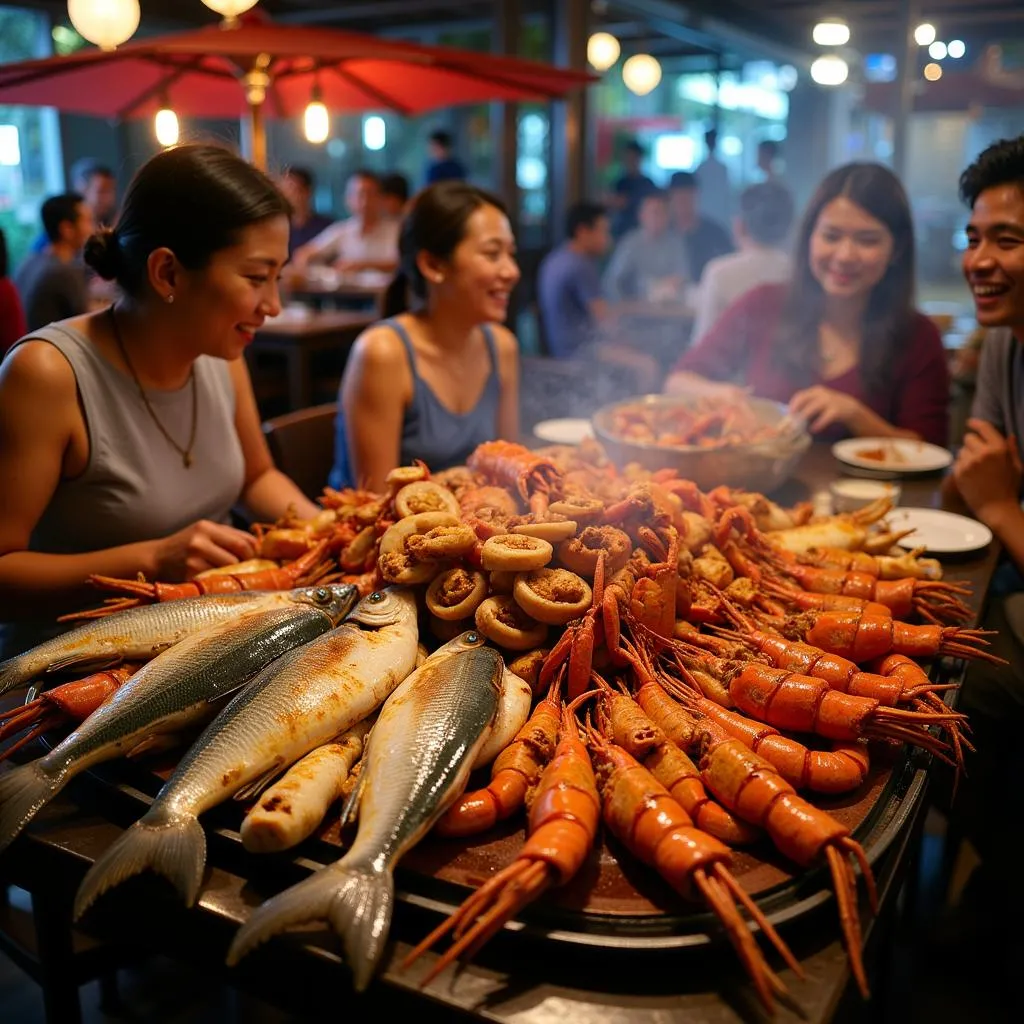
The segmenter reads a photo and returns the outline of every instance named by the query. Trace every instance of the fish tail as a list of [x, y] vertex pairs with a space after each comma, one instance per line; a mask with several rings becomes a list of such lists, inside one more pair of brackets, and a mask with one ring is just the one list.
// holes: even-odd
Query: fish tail
[[5, 849], [40, 810], [59, 792], [63, 785], [63, 779], [47, 773], [37, 760], [16, 768], [0, 777], [0, 850]]
[[195, 903], [201, 883], [206, 860], [206, 844], [203, 829], [194, 815], [150, 812], [127, 830], [101, 855], [85, 876], [76, 896], [74, 907], [74, 920], [78, 920], [99, 896], [131, 877], [148, 869], [164, 877], [174, 885], [189, 907]]
[[26, 671], [24, 656], [15, 656], [0, 663], [0, 696], [25, 684], [31, 676]]
[[290, 926], [321, 920], [327, 921], [343, 941], [346, 959], [352, 971], [355, 991], [363, 991], [368, 986], [381, 955], [391, 922], [394, 898], [393, 878], [390, 871], [377, 871], [368, 866], [347, 868], [337, 866], [323, 869], [261, 905], [239, 931], [228, 953], [228, 964], [233, 965], [259, 944]]

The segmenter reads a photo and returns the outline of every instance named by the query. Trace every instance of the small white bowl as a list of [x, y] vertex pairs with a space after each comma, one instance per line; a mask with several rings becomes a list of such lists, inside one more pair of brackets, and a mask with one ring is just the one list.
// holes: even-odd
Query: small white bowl
[[898, 504], [901, 488], [896, 483], [849, 477], [844, 477], [832, 482], [830, 489], [833, 507], [836, 513], [846, 513], [858, 510], [881, 498], [889, 497], [894, 505]]

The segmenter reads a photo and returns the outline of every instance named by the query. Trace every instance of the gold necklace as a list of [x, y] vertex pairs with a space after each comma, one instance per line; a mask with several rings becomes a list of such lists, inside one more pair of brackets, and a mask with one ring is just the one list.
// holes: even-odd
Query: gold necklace
[[198, 412], [197, 389], [194, 363], [190, 372], [192, 403], [192, 412], [190, 434], [187, 447], [183, 448], [176, 442], [158, 418], [147, 396], [139, 378], [129, 358], [120, 332], [113, 304], [108, 309], [115, 339], [123, 359], [137, 387], [145, 408], [161, 433], [172, 447], [181, 455], [184, 468], [189, 469], [193, 463], [192, 450], [196, 439]]

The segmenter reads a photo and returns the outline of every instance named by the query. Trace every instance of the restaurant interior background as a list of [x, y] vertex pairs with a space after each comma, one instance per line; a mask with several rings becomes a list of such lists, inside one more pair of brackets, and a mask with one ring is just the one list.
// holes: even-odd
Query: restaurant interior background
[[[560, 235], [563, 211], [574, 198], [602, 195], [617, 176], [619, 143], [635, 136], [645, 148], [644, 171], [662, 185], [675, 170], [693, 170], [705, 156], [703, 133], [714, 125], [735, 192], [758, 179], [757, 145], [768, 138], [781, 144], [781, 172], [800, 204], [828, 168], [851, 159], [879, 160], [900, 170], [913, 201], [919, 246], [921, 299], [932, 304], [964, 300], [957, 270], [964, 214], [955, 195], [958, 172], [992, 139], [1019, 132], [1024, 110], [1024, 8], [1014, 0], [845, 2], [825, 5], [807, 0], [787, 0], [768, 9], [754, 0], [692, 0], [502, 0], [498, 2], [379, 0], [375, 3], [332, 3], [327, 0], [263, 0], [258, 9], [283, 22], [314, 24], [586, 66], [586, 37], [604, 31], [620, 42], [620, 56], [572, 112], [566, 103], [465, 106], [414, 119], [388, 113], [334, 114], [327, 143], [308, 143], [298, 120], [268, 122], [270, 169], [300, 163], [317, 173], [317, 207], [341, 217], [345, 179], [357, 167], [399, 172], [421, 185], [429, 132], [440, 127], [450, 129], [473, 180], [511, 199], [525, 277], [515, 305], [516, 326], [527, 351], [537, 345], [531, 306], [532, 269]], [[0, 219], [16, 265], [37, 230], [39, 203], [64, 186], [65, 171], [79, 156], [93, 156], [115, 168], [122, 188], [139, 165], [159, 148], [149, 121], [112, 122], [42, 109], [0, 106]], [[28, 1], [0, 7], [0, 63], [72, 51], [85, 44], [67, 20], [66, 3]], [[140, 35], [196, 26], [217, 17], [200, 3], [148, 2]], [[628, 58], [641, 52], [658, 60], [661, 81], [644, 96], [626, 86], [621, 68]], [[851, 29], [848, 44], [825, 48], [812, 42], [812, 26], [824, 14], [841, 14]], [[211, 137], [245, 145], [238, 122], [182, 121], [182, 138]], [[849, 74], [838, 87], [813, 82], [810, 63], [822, 55], [843, 57]], [[933, 24], [946, 56], [910, 38], [921, 20]], [[910, 71], [906, 83], [898, 73], [904, 56]]]

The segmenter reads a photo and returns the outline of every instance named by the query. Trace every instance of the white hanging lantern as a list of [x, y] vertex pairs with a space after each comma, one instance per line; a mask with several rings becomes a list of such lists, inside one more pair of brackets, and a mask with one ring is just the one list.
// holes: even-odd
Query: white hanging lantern
[[140, 8], [138, 0], [68, 0], [68, 16], [73, 26], [80, 36], [104, 50], [112, 50], [129, 39], [137, 30], [140, 20]]
[[849, 69], [846, 61], [836, 55], [826, 55], [815, 60], [812, 64], [810, 70], [812, 79], [819, 85], [830, 86], [839, 86], [848, 78]]
[[201, 0], [205, 5], [225, 18], [226, 25], [232, 25], [239, 16], [254, 7], [258, 0]]
[[154, 120], [154, 129], [157, 140], [165, 149], [174, 146], [179, 142], [179, 122], [176, 112], [168, 106], [164, 105], [156, 114]]
[[646, 54], [637, 54], [626, 60], [623, 66], [622, 72], [623, 82], [635, 95], [642, 96], [649, 94], [660, 82], [662, 75], [660, 63], [653, 56]]
[[621, 49], [618, 40], [608, 32], [596, 32], [590, 36], [587, 46], [587, 60], [597, 70], [602, 72], [613, 66], [619, 58]]
[[330, 118], [328, 110], [321, 98], [319, 88], [314, 88], [311, 100], [305, 109], [303, 122], [305, 138], [311, 143], [318, 144], [325, 142], [330, 132]]
[[812, 37], [815, 43], [824, 46], [841, 46], [847, 44], [850, 38], [850, 29], [846, 22], [838, 18], [827, 18], [817, 23], [813, 28]]

